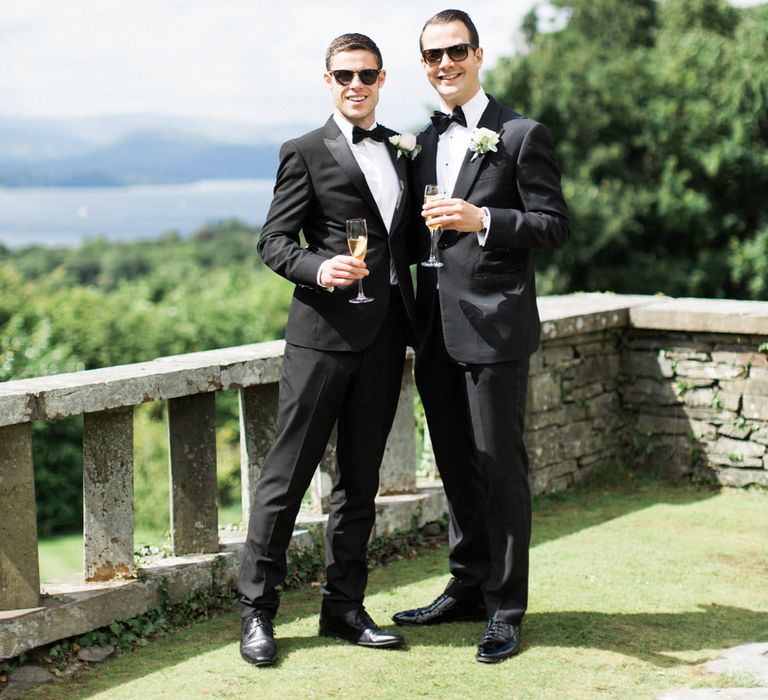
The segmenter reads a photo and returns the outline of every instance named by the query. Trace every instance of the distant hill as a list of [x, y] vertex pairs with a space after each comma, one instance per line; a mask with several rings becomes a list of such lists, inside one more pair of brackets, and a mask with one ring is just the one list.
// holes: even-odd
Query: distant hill
[[113, 144], [93, 149], [81, 154], [47, 158], [38, 156], [0, 159], [0, 184], [11, 186], [119, 185], [141, 183], [176, 182], [223, 178], [265, 178], [274, 176], [278, 160], [278, 146], [219, 143], [200, 138], [188, 138], [149, 133], [131, 135]]
[[[228, 133], [222, 123], [162, 120], [145, 117], [73, 121], [44, 121], [0, 120], [0, 186], [14, 187], [31, 186], [101, 186], [146, 183], [187, 182], [203, 179], [274, 178], [278, 161], [279, 142], [267, 142], [252, 128], [234, 124]], [[279, 134], [273, 129], [265, 130], [274, 138], [282, 139], [304, 132], [306, 128], [282, 126]]]

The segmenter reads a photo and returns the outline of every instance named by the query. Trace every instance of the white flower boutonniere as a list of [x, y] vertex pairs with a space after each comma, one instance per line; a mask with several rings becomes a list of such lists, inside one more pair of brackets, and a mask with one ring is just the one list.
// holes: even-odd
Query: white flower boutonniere
[[422, 148], [421, 145], [417, 144], [416, 137], [413, 133], [404, 133], [402, 134], [396, 134], [390, 137], [389, 138], [389, 142], [397, 149], [397, 159], [404, 155], [412, 160], [416, 158]]
[[497, 152], [496, 146], [500, 139], [499, 134], [492, 130], [485, 128], [475, 128], [470, 139], [469, 150], [474, 153], [469, 162], [475, 161], [478, 157], [485, 154], [490, 151]]

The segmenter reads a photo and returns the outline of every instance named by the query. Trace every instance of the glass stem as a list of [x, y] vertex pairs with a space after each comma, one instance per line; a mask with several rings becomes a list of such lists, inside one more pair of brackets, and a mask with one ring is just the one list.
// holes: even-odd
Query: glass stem
[[430, 260], [436, 260], [436, 253], [437, 235], [440, 229], [432, 229], [430, 232]]

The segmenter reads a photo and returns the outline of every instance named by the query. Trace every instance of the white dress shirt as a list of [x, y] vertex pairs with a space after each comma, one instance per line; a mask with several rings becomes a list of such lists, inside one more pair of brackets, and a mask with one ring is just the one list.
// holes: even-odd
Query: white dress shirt
[[[468, 102], [461, 106], [467, 123], [466, 127], [455, 122], [451, 123], [444, 133], [439, 136], [436, 159], [436, 168], [437, 184], [442, 186], [448, 197], [451, 197], [462, 165], [469, 147], [472, 134], [490, 101], [487, 96], [481, 88]], [[480, 245], [484, 245], [490, 225], [490, 212], [484, 208], [484, 231], [478, 233], [478, 241]], [[445, 113], [450, 114], [451, 108], [442, 103], [441, 108]]]
[[[366, 138], [355, 145], [352, 138], [354, 126], [336, 110], [333, 116], [334, 120], [348, 142], [351, 151], [367, 182], [385, 225], [389, 234], [391, 227], [396, 207], [401, 195], [402, 187], [386, 143]], [[390, 282], [396, 285], [397, 279], [393, 262], [390, 261]], [[318, 271], [317, 281], [320, 286], [322, 265]]]

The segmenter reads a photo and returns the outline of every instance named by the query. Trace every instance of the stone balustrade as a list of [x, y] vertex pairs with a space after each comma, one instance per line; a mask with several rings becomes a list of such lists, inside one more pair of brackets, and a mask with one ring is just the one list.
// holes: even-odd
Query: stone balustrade
[[[276, 427], [277, 391], [284, 343], [280, 341], [157, 359], [149, 362], [0, 384], [0, 553], [0, 659], [11, 657], [29, 648], [108, 624], [114, 619], [139, 614], [158, 603], [160, 589], [170, 584], [171, 598], [177, 600], [192, 589], [211, 586], [212, 576], [221, 572], [228, 583], [235, 580], [243, 534], [219, 533], [216, 497], [215, 401], [218, 390], [238, 390], [240, 398], [242, 487], [244, 519], [248, 517], [255, 487]], [[82, 576], [40, 584], [32, 454], [32, 421], [52, 421], [83, 414], [83, 450], [84, 568]], [[133, 406], [152, 401], [167, 401], [169, 446], [171, 556], [148, 562], [137, 573], [134, 552], [133, 519]], [[380, 489], [382, 510], [388, 502], [405, 502], [400, 518], [388, 518], [388, 528], [406, 529], [439, 518], [445, 509], [444, 498], [436, 486], [416, 492], [412, 364], [414, 355], [408, 353], [398, 409], [381, 470]], [[329, 445], [312, 488], [314, 511], [302, 517], [305, 526], [322, 522], [333, 478], [334, 450]], [[309, 543], [307, 529], [299, 528], [296, 547]], [[226, 565], [213, 566], [218, 558]]]
[[[143, 613], [167, 595], [173, 602], [194, 589], [231, 585], [236, 578], [244, 534], [217, 530], [215, 424], [216, 391], [239, 390], [243, 511], [247, 520], [254, 488], [274, 434], [283, 342], [271, 342], [159, 359], [143, 363], [0, 384], [0, 602], [0, 659], [16, 656], [23, 651]], [[533, 492], [553, 492], [577, 483], [599, 466], [624, 460], [674, 468], [678, 473], [705, 472], [726, 485], [768, 484], [768, 303], [591, 294], [541, 298], [542, 348], [531, 359], [527, 427]], [[84, 572], [77, 577], [39, 584], [32, 450], [32, 423], [83, 414], [84, 514]], [[147, 561], [136, 571], [133, 537], [133, 406], [152, 401], [167, 401], [171, 495], [171, 556]], [[419, 526], [445, 515], [446, 505], [439, 483], [416, 484], [412, 360], [409, 353], [398, 410], [382, 468], [375, 535]], [[292, 545], [299, 549], [313, 542], [308, 528], [324, 521], [334, 469], [333, 448], [329, 447], [313, 482], [313, 512], [301, 518]]]

